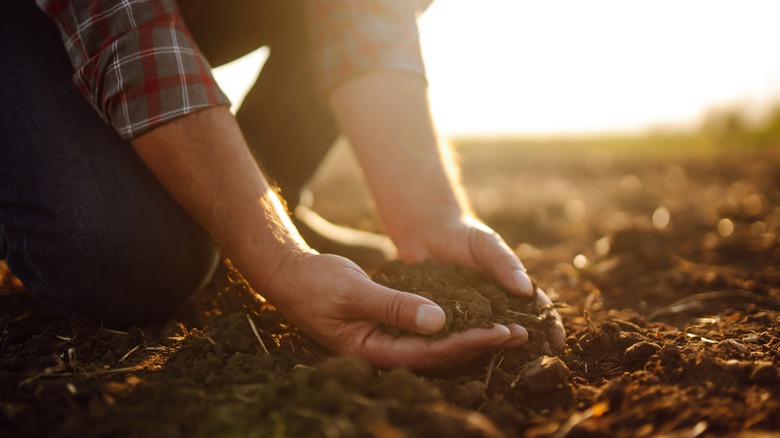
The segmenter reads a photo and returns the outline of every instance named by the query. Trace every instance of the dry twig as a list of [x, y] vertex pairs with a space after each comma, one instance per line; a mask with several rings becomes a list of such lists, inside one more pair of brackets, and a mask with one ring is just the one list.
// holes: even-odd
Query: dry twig
[[662, 315], [669, 314], [674, 314], [688, 309], [691, 304], [703, 301], [710, 300], [734, 297], [740, 297], [755, 302], [769, 306], [776, 310], [780, 310], [780, 301], [741, 289], [731, 289], [729, 290], [724, 290], [701, 293], [694, 294], [686, 297], [653, 312], [647, 316], [647, 320], [652, 320]]
[[491, 379], [493, 370], [495, 366], [496, 356], [497, 358], [498, 353], [493, 353], [491, 357], [490, 361], [487, 367], [487, 371], [485, 381], [485, 387], [488, 387], [490, 380]]
[[68, 364], [70, 367], [74, 372], [78, 371], [79, 368], [78, 361], [76, 353], [75, 348], [69, 348], [67, 351], [68, 360]]
[[103, 375], [138, 371], [145, 367], [142, 365], [138, 365], [131, 367], [110, 369], [106, 369], [91, 371], [69, 372], [56, 372], [65, 367], [53, 367], [45, 369], [44, 371], [19, 382], [18, 386], [20, 387], [30, 383], [40, 378], [47, 377], [56, 377], [79, 376], [90, 377], [98, 375]]
[[122, 335], [126, 336], [130, 334], [129, 333], [125, 331], [116, 330], [103, 327], [101, 327], [103, 330], [109, 333], [118, 335]]
[[265, 353], [268, 354], [269, 352], [260, 336], [255, 324], [249, 314], [246, 314], [246, 317], [253, 332], [255, 336], [259, 342]]
[[141, 345], [137, 345], [131, 349], [121, 357], [118, 361], [118, 363], [121, 363], [122, 362], [133, 353], [139, 349]]

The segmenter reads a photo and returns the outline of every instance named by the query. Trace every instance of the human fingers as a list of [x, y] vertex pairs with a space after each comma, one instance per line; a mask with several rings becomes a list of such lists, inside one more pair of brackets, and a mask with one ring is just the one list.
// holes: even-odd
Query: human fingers
[[453, 333], [440, 340], [413, 336], [395, 337], [379, 330], [372, 332], [366, 339], [359, 354], [378, 367], [382, 368], [405, 367], [416, 370], [434, 369], [469, 360], [491, 351], [507, 348], [507, 344], [512, 341], [512, 332], [507, 326], [495, 324], [490, 328], [486, 329], [480, 328]]
[[562, 347], [566, 337], [565, 332], [560, 315], [554, 307], [553, 303], [542, 289], [537, 287], [537, 303], [543, 308], [548, 308], [549, 313], [554, 316], [554, 321], [551, 328], [548, 339], [553, 349], [557, 350]]
[[360, 292], [355, 295], [355, 299], [349, 303], [349, 313], [353, 318], [374, 321], [405, 329], [416, 333], [430, 335], [438, 332], [444, 327], [446, 320], [445, 312], [432, 301], [415, 294], [394, 290], [365, 279], [360, 286]]
[[506, 325], [510, 329], [511, 338], [502, 348], [514, 348], [519, 347], [523, 345], [528, 341], [529, 337], [528, 331], [520, 325], [515, 323]]
[[[494, 279], [506, 289], [520, 295], [529, 296], [533, 294], [533, 285], [521, 262], [498, 234], [486, 227], [478, 227], [470, 238], [470, 247], [473, 255], [483, 270], [493, 275]], [[549, 341], [553, 349], [560, 349], [563, 345], [565, 338], [565, 331], [559, 313], [555, 309], [552, 302], [542, 289], [537, 288], [537, 300], [540, 306], [549, 308], [548, 312], [555, 317], [549, 335]]]
[[469, 248], [475, 261], [485, 273], [492, 276], [505, 289], [522, 296], [531, 296], [533, 292], [533, 286], [524, 266], [514, 252], [510, 249], [499, 235], [489, 228], [481, 224], [472, 228], [469, 238]]

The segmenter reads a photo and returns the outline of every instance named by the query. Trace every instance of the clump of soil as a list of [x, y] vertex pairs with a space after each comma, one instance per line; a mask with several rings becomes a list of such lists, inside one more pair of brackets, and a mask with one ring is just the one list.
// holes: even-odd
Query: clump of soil
[[[465, 367], [418, 376], [407, 370], [377, 370], [358, 358], [336, 358], [291, 326], [277, 310], [260, 300], [234, 273], [222, 271], [208, 290], [162, 326], [143, 326], [119, 333], [82, 318], [60, 318], [35, 303], [0, 262], [0, 436], [18, 437], [127, 436], [174, 437], [248, 436], [335, 437], [390, 436], [534, 437], [769, 436], [780, 429], [780, 149], [724, 151], [704, 157], [613, 158], [610, 169], [592, 173], [581, 167], [586, 158], [572, 150], [518, 149], [514, 145], [497, 153], [483, 148], [464, 150], [464, 180], [471, 191], [491, 186], [502, 199], [499, 209], [481, 215], [516, 250], [553, 301], [569, 304], [559, 310], [568, 335], [563, 350], [545, 355], [530, 346], [487, 354]], [[396, 289], [427, 292], [422, 280], [430, 276], [445, 290], [470, 289], [457, 303], [481, 303], [476, 306], [453, 305], [450, 329], [505, 321], [495, 288], [463, 271], [431, 275], [429, 267], [397, 267]], [[506, 307], [536, 317], [541, 311], [510, 300]], [[653, 223], [652, 217], [663, 205], [671, 220]], [[346, 195], [353, 185], [343, 184], [331, 192]]]
[[[547, 339], [554, 316], [549, 311], [553, 308], [540, 306], [535, 299], [539, 289], [534, 285], [534, 295], [530, 297], [521, 297], [508, 292], [475, 271], [449, 266], [442, 266], [430, 261], [409, 265], [397, 260], [385, 264], [379, 268], [373, 278], [375, 282], [394, 289], [417, 294], [433, 301], [444, 310], [446, 317], [445, 328], [430, 336], [434, 339], [442, 339], [452, 332], [463, 331], [472, 328], [490, 328], [493, 323], [505, 324], [518, 323], [529, 331], [529, 342], [540, 343]], [[384, 330], [397, 336], [414, 334], [392, 326], [383, 326]]]

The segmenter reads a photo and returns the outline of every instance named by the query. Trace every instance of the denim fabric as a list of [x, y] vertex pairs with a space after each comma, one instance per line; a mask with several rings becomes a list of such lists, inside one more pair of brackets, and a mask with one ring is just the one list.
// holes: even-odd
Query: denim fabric
[[338, 136], [339, 129], [328, 104], [315, 86], [312, 47], [303, 1], [178, 0], [180, 10], [194, 38], [211, 65], [217, 66], [230, 61], [262, 46], [270, 47], [270, 55], [257, 81], [244, 100], [236, 116], [247, 142], [269, 178], [280, 187], [288, 206], [292, 209], [299, 203], [300, 191], [307, 183]]
[[218, 259], [218, 250], [196, 224], [173, 200], [138, 158], [129, 144], [123, 141], [104, 123], [71, 83], [72, 69], [56, 27], [30, 0], [8, 0], [3, 3], [0, 19], [0, 251], [0, 255], [35, 298], [66, 314], [84, 314], [112, 326], [125, 326], [153, 321], [170, 314], [208, 279]]

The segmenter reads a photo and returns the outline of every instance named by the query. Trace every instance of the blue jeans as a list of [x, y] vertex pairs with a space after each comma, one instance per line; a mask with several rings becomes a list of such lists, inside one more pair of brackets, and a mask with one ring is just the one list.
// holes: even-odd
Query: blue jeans
[[233, 60], [262, 46], [270, 46], [270, 55], [258, 79], [243, 101], [236, 117], [250, 148], [269, 179], [280, 188], [288, 205], [292, 210], [298, 203], [301, 189], [305, 186], [339, 134], [339, 129], [329, 107], [314, 84], [313, 58], [303, 1], [253, 0], [178, 0], [179, 7], [187, 25], [202, 51], [213, 67]]
[[30, 0], [11, 0], [3, 3], [0, 19], [0, 255], [36, 299], [66, 314], [82, 314], [115, 327], [151, 322], [167, 316], [208, 280], [219, 259], [218, 249], [198, 226], [174, 201], [139, 159], [130, 145], [122, 140], [103, 122], [71, 83], [72, 68], [56, 27]]
[[[66, 314], [82, 314], [115, 326], [147, 323], [166, 317], [208, 280], [218, 260], [218, 249], [174, 201], [135, 154], [130, 144], [122, 141], [77, 92], [70, 79], [73, 70], [56, 27], [30, 0], [6, 0], [0, 10], [0, 255], [36, 299]], [[313, 85], [310, 43], [300, 2], [228, 0], [179, 0], [180, 8], [195, 39], [212, 65], [220, 65], [263, 45], [271, 46], [271, 56], [236, 116], [251, 149], [272, 180], [280, 186], [290, 208], [296, 207], [301, 188], [306, 184], [339, 133], [331, 112]]]

